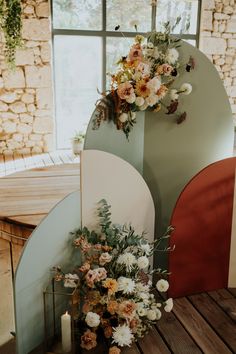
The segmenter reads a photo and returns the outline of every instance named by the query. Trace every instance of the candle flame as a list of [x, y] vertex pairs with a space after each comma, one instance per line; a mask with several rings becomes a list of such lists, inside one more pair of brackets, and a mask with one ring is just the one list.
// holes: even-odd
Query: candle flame
[[67, 310], [65, 314], [68, 315], [68, 311]]

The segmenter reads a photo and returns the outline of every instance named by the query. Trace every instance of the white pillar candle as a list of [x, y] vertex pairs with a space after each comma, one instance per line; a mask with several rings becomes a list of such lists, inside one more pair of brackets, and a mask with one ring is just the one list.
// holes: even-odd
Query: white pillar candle
[[71, 351], [71, 317], [67, 312], [61, 316], [61, 327], [62, 345], [62, 349], [64, 353], [67, 353]]

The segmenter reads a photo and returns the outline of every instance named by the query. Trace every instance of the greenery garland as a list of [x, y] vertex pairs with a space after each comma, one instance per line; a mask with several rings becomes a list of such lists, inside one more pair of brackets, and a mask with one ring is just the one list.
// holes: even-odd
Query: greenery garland
[[22, 14], [21, 4], [21, 0], [0, 0], [0, 26], [5, 36], [5, 53], [6, 59], [9, 64], [14, 64], [15, 60], [15, 54], [17, 47], [21, 46], [22, 42], [21, 34], [22, 24], [21, 14]]

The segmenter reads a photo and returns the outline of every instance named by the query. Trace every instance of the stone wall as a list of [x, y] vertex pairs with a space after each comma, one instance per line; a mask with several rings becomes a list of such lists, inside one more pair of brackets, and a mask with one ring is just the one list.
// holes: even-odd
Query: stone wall
[[23, 18], [23, 24], [22, 35], [25, 42], [24, 48], [17, 50], [16, 57], [16, 68], [13, 70], [9, 70], [5, 62], [3, 51], [3, 46], [4, 37], [2, 33], [0, 44], [0, 148], [0, 153], [7, 154], [11, 154], [14, 152], [22, 154], [46, 152], [53, 149], [53, 115], [52, 110], [53, 106], [51, 68], [51, 39], [49, 13], [49, 3], [42, 0], [22, 0]]
[[235, 123], [236, 126], [236, 0], [203, 0], [202, 3], [201, 24], [200, 41], [200, 48], [209, 58], [213, 63], [218, 71], [224, 83], [231, 105]]

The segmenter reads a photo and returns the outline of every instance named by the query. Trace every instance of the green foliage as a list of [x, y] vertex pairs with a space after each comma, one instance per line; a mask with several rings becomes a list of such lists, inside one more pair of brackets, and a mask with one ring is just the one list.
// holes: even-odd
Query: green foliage
[[72, 138], [74, 141], [78, 141], [79, 142], [84, 140], [85, 136], [85, 134], [84, 133], [80, 131], [78, 133], [76, 130], [74, 137]]
[[0, 0], [0, 27], [4, 33], [6, 42], [5, 45], [5, 54], [7, 62], [11, 65], [13, 65], [15, 61], [15, 52], [17, 47], [21, 46], [22, 42], [21, 34], [22, 24], [21, 15], [22, 11], [21, 6], [21, 0]]

